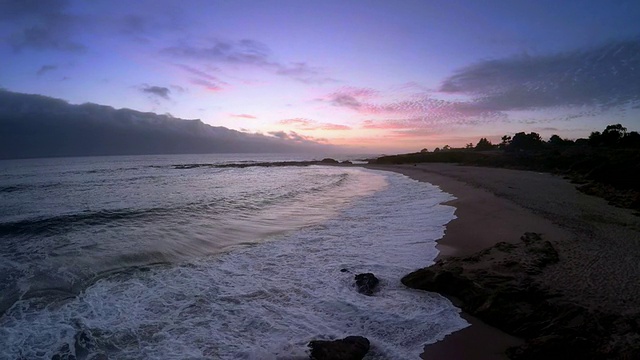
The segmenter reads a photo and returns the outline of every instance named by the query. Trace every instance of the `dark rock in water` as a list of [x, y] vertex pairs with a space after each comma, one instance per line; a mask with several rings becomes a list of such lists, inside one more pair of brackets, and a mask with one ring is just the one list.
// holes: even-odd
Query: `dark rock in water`
[[341, 164], [350, 165], [354, 164], [350, 161], [348, 160], [344, 160], [346, 161], [342, 161]]
[[70, 347], [68, 344], [64, 344], [57, 353], [52, 356], [51, 360], [77, 360], [76, 356], [71, 353]]
[[560, 258], [552, 243], [544, 240], [537, 233], [525, 233], [519, 243], [500, 243], [467, 257], [452, 257], [438, 260], [434, 265], [414, 272], [402, 278], [402, 283], [413, 288], [436, 292], [452, 297], [463, 310], [508, 333], [526, 339], [526, 344], [509, 350], [507, 356], [516, 359], [568, 358], [593, 359], [640, 359], [640, 314], [628, 315], [605, 314], [592, 309], [584, 308], [541, 286], [535, 279], [548, 267], [558, 262]]
[[321, 160], [320, 163], [327, 164], [336, 164], [340, 163], [336, 160], [331, 158], [325, 158]]
[[343, 268], [339, 271], [344, 272], [348, 272], [349, 270], [345, 268]]
[[356, 285], [358, 292], [370, 296], [372, 296], [376, 286], [378, 285], [379, 281], [372, 273], [364, 273], [362, 274], [356, 274], [355, 279]]
[[84, 330], [81, 330], [76, 333], [74, 337], [75, 342], [74, 345], [76, 356], [78, 360], [82, 360], [87, 358], [89, 354], [91, 349], [95, 348], [95, 341], [89, 332]]
[[[95, 341], [89, 332], [85, 330], [79, 330], [74, 336], [73, 353], [69, 344], [63, 345], [57, 353], [52, 356], [51, 360], [84, 360], [89, 358], [90, 351], [95, 348]], [[102, 359], [94, 355], [90, 359]], [[106, 359], [105, 355], [104, 359]]]
[[368, 353], [371, 344], [367, 338], [359, 336], [349, 336], [345, 338], [331, 341], [319, 340], [312, 340], [308, 345], [311, 348], [310, 359], [319, 360], [361, 360]]

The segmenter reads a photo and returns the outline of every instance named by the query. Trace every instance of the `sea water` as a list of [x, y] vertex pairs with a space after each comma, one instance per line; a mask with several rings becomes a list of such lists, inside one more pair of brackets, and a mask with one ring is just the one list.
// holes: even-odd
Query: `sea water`
[[[431, 264], [437, 254], [436, 241], [443, 236], [446, 224], [454, 218], [454, 208], [441, 204], [454, 198], [433, 185], [417, 182], [399, 174], [339, 166], [246, 166], [258, 161], [301, 160], [267, 156], [205, 155], [197, 156], [148, 156], [0, 161], [0, 359], [49, 359], [59, 357], [127, 359], [308, 359], [306, 344], [313, 339], [333, 339], [351, 335], [366, 336], [373, 344], [368, 359], [417, 359], [424, 345], [441, 339], [447, 334], [467, 326], [456, 308], [440, 295], [404, 288], [399, 279], [408, 272]], [[358, 293], [354, 287], [354, 274], [372, 272], [382, 281], [373, 297]]]

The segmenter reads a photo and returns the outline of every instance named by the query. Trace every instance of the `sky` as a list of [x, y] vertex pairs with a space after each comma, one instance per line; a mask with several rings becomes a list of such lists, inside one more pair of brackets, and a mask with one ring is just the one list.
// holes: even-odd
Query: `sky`
[[640, 131], [640, 1], [517, 1], [409, 0], [387, 1], [301, 0], [226, 1], [204, 0], [0, 0], [0, 89], [61, 98], [73, 104], [93, 103], [158, 113], [186, 119], [199, 119], [210, 125], [285, 138], [297, 138], [343, 146], [354, 152], [410, 152], [444, 146], [461, 147], [485, 137], [496, 144], [503, 135], [535, 131], [547, 140], [553, 133], [569, 139], [586, 137], [593, 131], [602, 131], [608, 124], [621, 123], [631, 130]]

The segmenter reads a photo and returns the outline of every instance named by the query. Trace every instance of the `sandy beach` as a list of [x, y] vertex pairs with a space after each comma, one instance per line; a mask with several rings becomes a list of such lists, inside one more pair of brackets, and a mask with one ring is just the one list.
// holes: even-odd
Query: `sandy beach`
[[[549, 174], [505, 169], [459, 166], [452, 164], [419, 164], [415, 165], [392, 165], [366, 166], [369, 168], [399, 172], [417, 180], [431, 183], [458, 198], [448, 203], [456, 208], [456, 219], [448, 224], [444, 238], [439, 241], [440, 258], [469, 255], [500, 242], [517, 242], [525, 232], [536, 232], [552, 243], [559, 255], [560, 260], [537, 276], [536, 280], [561, 296], [563, 300], [586, 308], [614, 314], [636, 314], [639, 306], [640, 284], [636, 281], [640, 276], [640, 219], [630, 210], [609, 206], [605, 200], [580, 193], [568, 180]], [[444, 340], [426, 347], [423, 359], [505, 359], [504, 349], [523, 343], [520, 339], [513, 337], [474, 318], [464, 314], [472, 326], [447, 336]]]

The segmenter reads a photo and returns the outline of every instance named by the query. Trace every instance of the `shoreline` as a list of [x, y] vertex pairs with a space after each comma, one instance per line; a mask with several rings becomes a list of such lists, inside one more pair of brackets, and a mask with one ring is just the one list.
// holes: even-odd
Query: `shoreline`
[[[451, 257], [464, 257], [501, 242], [516, 243], [525, 232], [540, 233], [558, 248], [561, 261], [539, 277], [540, 282], [562, 295], [563, 300], [613, 313], [624, 313], [617, 298], [622, 288], [635, 296], [640, 293], [638, 284], [607, 284], [626, 277], [634, 278], [628, 272], [636, 264], [623, 262], [610, 266], [620, 251], [608, 250], [609, 241], [627, 245], [621, 251], [628, 252], [634, 249], [640, 254], [640, 241], [637, 218], [628, 210], [611, 207], [602, 199], [580, 193], [568, 181], [554, 175], [527, 171], [430, 163], [411, 165], [364, 165], [370, 169], [398, 172], [418, 181], [429, 182], [457, 198], [445, 204], [456, 207], [456, 218], [447, 224], [445, 234], [436, 247], [441, 251], [436, 260]], [[463, 312], [462, 316], [472, 325], [449, 335], [442, 340], [426, 346], [421, 358], [430, 359], [506, 359], [505, 349], [522, 345], [525, 340], [514, 337]], [[594, 257], [604, 257], [602, 265], [616, 268], [610, 279], [600, 275], [597, 282], [589, 284], [602, 268], [593, 268]], [[599, 229], [603, 223], [610, 225], [609, 229]], [[603, 256], [597, 252], [610, 252]]]
[[[529, 214], [525, 214], [507, 201], [479, 188], [475, 188], [464, 182], [445, 175], [427, 171], [423, 166], [394, 165], [370, 166], [366, 168], [397, 172], [418, 181], [427, 182], [456, 197], [455, 199], [442, 204], [455, 207], [456, 218], [447, 224], [444, 236], [437, 241], [436, 247], [440, 252], [436, 259], [452, 256], [464, 256], [494, 245], [504, 238], [518, 238], [536, 219]], [[492, 360], [508, 359], [504, 352], [510, 347], [521, 345], [524, 341], [487, 324], [465, 312], [461, 312], [461, 316], [471, 325], [446, 336], [443, 340], [425, 346], [420, 358], [435, 360], [475, 359]], [[518, 223], [511, 223], [509, 229], [503, 229], [497, 224], [504, 216], [517, 214]], [[479, 222], [492, 223], [484, 227], [487, 231], [476, 232]], [[468, 241], [471, 237], [475, 241]]]

